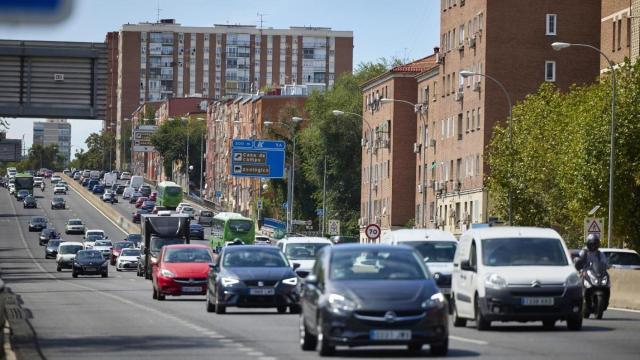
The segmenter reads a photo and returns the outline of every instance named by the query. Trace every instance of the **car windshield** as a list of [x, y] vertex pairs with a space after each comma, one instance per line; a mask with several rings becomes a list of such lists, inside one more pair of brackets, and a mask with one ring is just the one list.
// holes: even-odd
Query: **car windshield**
[[59, 197], [55, 197], [54, 199], [53, 197], [53, 202], [61, 202], [65, 201], [63, 199]]
[[66, 245], [60, 247], [59, 252], [61, 254], [76, 254], [78, 251], [83, 250], [83, 246], [79, 245]]
[[446, 263], [453, 262], [453, 260], [457, 244], [451, 241], [405, 241], [398, 244], [406, 245], [415, 248], [422, 256], [425, 262], [432, 263]]
[[382, 250], [374, 249], [355, 249], [349, 250], [335, 251], [332, 255], [330, 261], [330, 278], [333, 280], [423, 280], [429, 277], [428, 272], [424, 264], [414, 251], [408, 250], [392, 250], [386, 249]]
[[130, 234], [127, 236], [127, 240], [132, 241], [141, 241], [141, 234]]
[[568, 264], [568, 260], [561, 242], [559, 239], [551, 238], [496, 238], [482, 240], [482, 256], [483, 264], [489, 266], [563, 266]]
[[212, 217], [213, 215], [213, 213], [209, 211], [201, 211], [200, 214], [201, 217]]
[[640, 255], [635, 253], [619, 252], [605, 252], [606, 256], [607, 254], [609, 264], [613, 265], [617, 265], [630, 266], [628, 265], [636, 266], [640, 266]]
[[91, 231], [87, 232], [87, 237], [90, 236], [100, 236], [102, 238], [104, 237], [104, 233], [102, 232], [98, 232]]
[[80, 220], [69, 220], [68, 224], [71, 225], [82, 225], [82, 221]]
[[224, 254], [223, 266], [228, 268], [239, 267], [287, 267], [288, 263], [285, 257], [279, 251], [268, 251], [260, 249], [260, 247], [256, 247], [255, 249], [246, 249], [229, 251]]
[[111, 241], [105, 240], [98, 240], [100, 241], [96, 241], [94, 246], [112, 246], [112, 245]]
[[185, 240], [181, 239], [177, 239], [161, 238], [155, 237], [151, 239], [150, 246], [150, 251], [155, 252], [159, 252], [163, 246], [177, 244], [184, 244]]
[[207, 248], [197, 248], [176, 248], [166, 249], [163, 259], [164, 262], [173, 263], [207, 263], [212, 262], [212, 258]]
[[230, 229], [234, 232], [239, 233], [249, 232], [253, 226], [253, 222], [250, 220], [229, 220], [228, 225]]
[[103, 239], [103, 236], [93, 234], [95, 235], [87, 235], [86, 237], [86, 241], [93, 242]]
[[126, 249], [122, 251], [121, 256], [140, 256], [140, 250], [136, 249]]
[[102, 254], [98, 251], [94, 251], [91, 250], [87, 251], [79, 251], [77, 254], [77, 259], [82, 260], [101, 260], [103, 259]]
[[118, 249], [133, 248], [134, 246], [135, 245], [131, 242], [127, 241], [125, 242], [119, 242], [114, 245], [115, 248]]
[[47, 245], [47, 247], [52, 248], [57, 248], [62, 241], [60, 240], [50, 240]]
[[31, 221], [33, 223], [45, 223], [46, 221], [46, 219], [44, 218], [39, 217], [35, 218], [32, 218]]
[[319, 250], [328, 245], [329, 244], [323, 243], [291, 243], [286, 245], [286, 255], [289, 259], [294, 260], [310, 260], [315, 259], [316, 254]]

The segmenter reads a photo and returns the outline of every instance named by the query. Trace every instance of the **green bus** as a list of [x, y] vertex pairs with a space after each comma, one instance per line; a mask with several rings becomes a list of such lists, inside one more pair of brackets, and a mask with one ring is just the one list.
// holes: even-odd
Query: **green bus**
[[245, 244], [253, 244], [255, 239], [255, 225], [253, 220], [245, 217], [238, 213], [226, 212], [222, 212], [213, 217], [211, 230], [211, 234], [209, 239], [212, 250], [219, 251], [227, 243], [239, 239]]
[[34, 176], [28, 173], [17, 173], [14, 179], [15, 187], [15, 191], [16, 195], [20, 190], [28, 190], [30, 194], [34, 195], [33, 194], [34, 180]]
[[176, 208], [183, 199], [183, 195], [182, 188], [177, 184], [173, 182], [169, 181], [164, 181], [157, 184], [156, 189], [158, 194], [157, 195], [156, 203], [157, 205], [166, 207], [168, 209], [175, 210]]

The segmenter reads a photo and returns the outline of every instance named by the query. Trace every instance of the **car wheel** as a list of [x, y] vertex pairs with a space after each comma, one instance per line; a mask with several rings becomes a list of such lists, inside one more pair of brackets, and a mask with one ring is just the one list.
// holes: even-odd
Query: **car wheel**
[[[452, 307], [453, 315], [452, 313], [454, 327], [465, 327], [467, 322], [467, 320], [459, 316], [455, 302], [455, 301], [452, 300]], [[452, 297], [453, 299], [453, 295], [452, 293]]]
[[209, 289], [207, 289], [206, 298], [206, 311], [210, 313], [215, 312], [216, 307], [215, 304], [212, 303], [210, 297], [210, 293]]
[[72, 276], [73, 278], [77, 278], [78, 277], [78, 273], [76, 271], [72, 271]]
[[335, 352], [335, 345], [331, 344], [325, 336], [323, 329], [324, 328], [323, 323], [322, 317], [319, 317], [317, 323], [318, 323], [317, 330], [317, 337], [318, 345], [317, 349], [320, 356], [332, 356]]
[[475, 299], [475, 316], [476, 326], [477, 330], [482, 331], [487, 330], [491, 327], [491, 322], [485, 319], [480, 309], [478, 296], [476, 296]]
[[220, 304], [217, 297], [217, 293], [215, 296], [215, 313], [220, 315], [226, 313], [226, 306]]
[[409, 343], [407, 347], [409, 352], [416, 353], [421, 351], [423, 346], [423, 344], [421, 343]]
[[61, 272], [62, 269], [60, 264], [58, 264], [57, 267], [57, 272]]
[[163, 294], [159, 291], [157, 293], [157, 300], [162, 301], [166, 300], [165, 299], [165, 295]]
[[289, 310], [291, 314], [300, 314], [301, 312], [301, 306], [297, 304], [295, 305], [293, 305], [289, 306]]
[[543, 325], [543, 328], [547, 330], [551, 330], [554, 329], [556, 321], [555, 319], [551, 320], [544, 320], [542, 321]]
[[102, 278], [107, 278], [108, 276], [108, 272], [102, 274]]
[[447, 337], [443, 342], [439, 343], [435, 343], [430, 345], [430, 351], [432, 355], [437, 356], [446, 356], [448, 352], [449, 341]]
[[578, 315], [567, 319], [567, 328], [572, 331], [578, 331], [582, 329], [582, 325], [583, 321], [582, 316]]
[[116, 265], [116, 271], [121, 272], [119, 271], [123, 271], [118, 267]]
[[278, 306], [277, 308], [277, 312], [280, 314], [286, 313], [287, 307], [285, 306]]
[[316, 349], [318, 340], [317, 337], [310, 333], [308, 330], [304, 320], [304, 316], [300, 316], [300, 323], [299, 327], [300, 331], [299, 334], [300, 340], [299, 338], [301, 349], [304, 351], [312, 351]]
[[152, 297], [153, 299], [157, 299], [157, 292], [154, 286], [152, 289]]

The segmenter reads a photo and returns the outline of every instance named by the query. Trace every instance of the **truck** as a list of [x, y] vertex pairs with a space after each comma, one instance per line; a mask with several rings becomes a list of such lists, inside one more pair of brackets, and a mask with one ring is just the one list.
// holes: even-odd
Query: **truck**
[[111, 186], [117, 182], [117, 174], [115, 173], [105, 173], [104, 178], [104, 182], [106, 187], [111, 188]]
[[157, 262], [157, 258], [162, 247], [166, 245], [181, 244], [190, 244], [190, 217], [187, 215], [176, 214], [168, 215], [156, 215], [150, 214], [141, 216], [141, 230], [143, 241], [141, 248], [141, 254], [138, 266], [138, 276], [143, 276], [147, 279], [151, 279], [152, 267]]

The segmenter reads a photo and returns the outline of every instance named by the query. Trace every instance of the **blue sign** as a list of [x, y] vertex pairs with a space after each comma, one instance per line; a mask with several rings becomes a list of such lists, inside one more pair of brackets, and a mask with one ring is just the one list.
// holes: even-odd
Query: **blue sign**
[[316, 211], [316, 215], [319, 216], [323, 216], [324, 214], [324, 209], [317, 209]]
[[222, 195], [221, 191], [216, 191], [215, 193], [215, 197], [217, 198], [221, 198], [222, 196]]
[[232, 144], [232, 155], [231, 164], [232, 176], [262, 178], [283, 178], [285, 171], [285, 149], [286, 145], [283, 141], [265, 140], [233, 139]]

